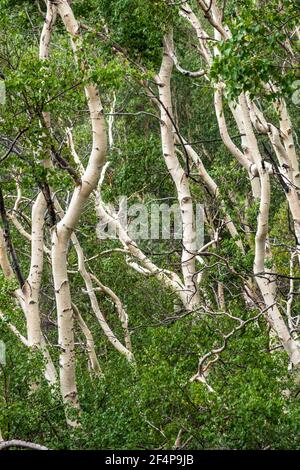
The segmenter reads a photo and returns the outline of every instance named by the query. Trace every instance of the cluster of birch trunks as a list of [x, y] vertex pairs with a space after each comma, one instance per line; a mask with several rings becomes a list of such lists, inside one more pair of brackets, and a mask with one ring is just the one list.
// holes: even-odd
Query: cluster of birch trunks
[[[114, 211], [102, 201], [101, 192], [107, 166], [106, 157], [109, 147], [113, 145], [113, 119], [104, 115], [110, 111], [103, 109], [98, 83], [90, 83], [85, 86], [85, 94], [89, 112], [92, 148], [87, 164], [83, 164], [76, 149], [71, 128], [65, 129], [68, 145], [80, 174], [67, 207], [63, 211], [57, 195], [49, 188], [40, 191], [32, 206], [31, 232], [27, 231], [16, 216], [22, 197], [22, 189], [19, 185], [14, 208], [7, 216], [7, 224], [12, 224], [31, 244], [30, 269], [26, 279], [18, 279], [19, 286], [14, 293], [16, 301], [24, 313], [27, 329], [26, 338], [21, 334], [13, 323], [8, 323], [8, 327], [26, 347], [41, 350], [45, 360], [45, 376], [50, 385], [59, 384], [64, 403], [80, 413], [80, 404], [77, 390], [75, 366], [74, 321], [78, 321], [85, 338], [90, 370], [96, 374], [102, 374], [95, 348], [95, 339], [71, 296], [68, 268], [68, 253], [70, 245], [74, 247], [78, 261], [78, 270], [84, 282], [91, 309], [109, 343], [135, 367], [134, 349], [132, 349], [127, 312], [118, 295], [91, 272], [87, 266], [84, 250], [74, 232], [82, 216], [87, 200], [92, 200], [99, 221], [111, 225], [117, 234], [123, 254], [129, 266], [143, 276], [154, 276], [177, 297], [182, 308], [196, 317], [208, 308], [201, 287], [207, 253], [218, 246], [219, 229], [210, 227], [207, 240], [202, 248], [197, 247], [194, 233], [195, 221], [193, 206], [195, 202], [185, 164], [187, 158], [212, 200], [219, 205], [224, 227], [240, 252], [246, 255], [248, 234], [243, 239], [229, 213], [217, 183], [206, 169], [199, 153], [182, 135], [172, 108], [172, 92], [171, 79], [175, 69], [189, 78], [201, 77], [205, 81], [209, 81], [209, 70], [218, 51], [206, 40], [210, 37], [205, 28], [206, 24], [213, 29], [215, 41], [230, 39], [231, 34], [215, 1], [210, 2], [209, 10], [205, 0], [199, 1], [197, 11], [193, 11], [188, 2], [180, 2], [179, 14], [197, 37], [197, 50], [204, 66], [202, 70], [190, 71], [180, 67], [171, 29], [164, 37], [160, 67], [154, 81], [141, 80], [139, 84], [159, 115], [161, 138], [161, 153], [177, 194], [182, 224], [182, 248], [180, 269], [175, 272], [162, 268], [153, 261], [130, 236]], [[226, 85], [220, 82], [214, 85], [214, 108], [221, 138], [233, 159], [237, 160], [249, 177], [253, 199], [259, 203], [254, 253], [253, 276], [243, 280], [243, 296], [250, 313], [246, 321], [226, 313], [224, 285], [218, 282], [218, 301], [222, 312], [237, 322], [236, 328], [223, 336], [224, 344], [199, 359], [199, 366], [191, 380], [202, 382], [213, 392], [208, 375], [210, 365], [217, 360], [230, 336], [250, 322], [263, 315], [277, 340], [284, 349], [293, 368], [300, 369], [300, 345], [295, 332], [297, 317], [293, 310], [293, 269], [300, 259], [300, 174], [291, 121], [285, 100], [279, 97], [273, 104], [278, 121], [269, 123], [262, 107], [245, 93], [240, 94], [236, 103], [227, 103], [226, 107], [240, 133], [239, 140], [232, 140], [226, 123], [224, 97]], [[291, 285], [285, 313], [278, 304], [277, 277], [274, 268], [270, 269], [272, 254], [269, 238], [269, 214], [271, 198], [271, 178], [283, 177], [286, 188], [285, 194], [292, 220], [296, 241], [291, 253]], [[48, 0], [46, 17], [40, 38], [40, 60], [51, 61], [51, 45], [52, 33], [58, 21], [62, 22], [69, 37], [75, 65], [83, 70], [87, 65], [81, 62], [82, 35], [88, 27], [79, 23], [68, 0]], [[42, 274], [44, 262], [50, 263], [53, 276], [60, 352], [59, 367], [53, 362], [41, 326], [40, 303]], [[5, 278], [10, 279], [18, 278], [13, 260], [7, 227], [3, 225], [0, 234], [0, 262]], [[106, 320], [96, 294], [100, 290], [114, 302], [124, 334], [123, 338], [117, 337]], [[276, 158], [276, 166], [266, 161], [260, 150], [257, 133], [265, 135]], [[50, 204], [55, 214], [55, 222], [51, 228], [51, 249], [45, 245], [45, 215]], [[51, 113], [44, 111], [42, 125], [52, 133]], [[40, 164], [48, 168], [53, 164], [50, 154], [44, 156]], [[70, 426], [78, 426], [78, 419], [67, 417]], [[0, 318], [5, 318], [5, 312], [0, 312]], [[229, 267], [234, 274], [235, 268]]]

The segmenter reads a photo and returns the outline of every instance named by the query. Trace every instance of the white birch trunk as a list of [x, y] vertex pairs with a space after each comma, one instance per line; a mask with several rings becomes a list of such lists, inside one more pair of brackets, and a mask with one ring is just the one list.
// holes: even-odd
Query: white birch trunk
[[[67, 257], [69, 241], [82, 213], [84, 206], [90, 195], [97, 185], [106, 154], [107, 142], [103, 110], [98, 90], [95, 85], [89, 84], [85, 89], [91, 120], [93, 136], [93, 146], [87, 167], [82, 177], [81, 184], [76, 187], [64, 216], [52, 231], [52, 264], [57, 310], [59, 343], [61, 349], [60, 358], [60, 383], [62, 396], [65, 403], [75, 409], [79, 408], [75, 368], [74, 333], [74, 322], [70, 289], [67, 270]], [[70, 6], [66, 0], [58, 0], [56, 3], [59, 14], [67, 31], [71, 35], [72, 47], [76, 58], [76, 53], [81, 43], [78, 24]], [[77, 426], [76, 421], [69, 420], [70, 426]]]
[[175, 150], [173, 122], [173, 114], [171, 92], [171, 78], [173, 67], [173, 61], [168, 52], [168, 43], [172, 46], [172, 36], [170, 33], [164, 40], [164, 44], [163, 57], [160, 70], [156, 80], [158, 87], [160, 103], [161, 131], [162, 149], [165, 162], [169, 172], [175, 184], [181, 213], [182, 225], [182, 242], [183, 246], [182, 251], [181, 267], [187, 296], [188, 303], [192, 308], [196, 308], [200, 301], [197, 285], [195, 259], [197, 251], [196, 246], [195, 219], [194, 219], [193, 202], [189, 186], [188, 178], [177, 157]]
[[[14, 292], [15, 297], [25, 315], [27, 326], [27, 333], [28, 339], [23, 337], [18, 331], [15, 326], [10, 323], [8, 325], [11, 330], [21, 341], [26, 347], [38, 347], [42, 352], [45, 362], [45, 369], [44, 373], [46, 379], [51, 386], [55, 386], [57, 382], [57, 373], [40, 328], [40, 320], [38, 304], [39, 288], [39, 281], [40, 275], [38, 270], [39, 268], [34, 266], [32, 261], [32, 268], [34, 289], [33, 299], [37, 299], [37, 304], [30, 305], [28, 300], [20, 288], [17, 288]], [[2, 229], [0, 229], [0, 265], [6, 278], [11, 279], [15, 277], [7, 255]], [[4, 318], [3, 313], [0, 317]], [[39, 341], [35, 342], [38, 337]], [[30, 314], [28, 311], [32, 309]], [[35, 277], [36, 274], [37, 280]]]
[[26, 307], [27, 332], [29, 344], [32, 347], [40, 347], [41, 343], [41, 329], [40, 318], [39, 299], [42, 273], [43, 271], [43, 253], [44, 217], [47, 206], [46, 201], [43, 194], [40, 192], [32, 208], [32, 227], [31, 250], [31, 261], [29, 275], [23, 287], [23, 290]]

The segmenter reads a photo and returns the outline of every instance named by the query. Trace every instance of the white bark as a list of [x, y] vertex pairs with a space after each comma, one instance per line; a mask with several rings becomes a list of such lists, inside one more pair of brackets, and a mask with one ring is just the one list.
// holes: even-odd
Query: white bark
[[5, 450], [12, 447], [18, 447], [25, 448], [33, 450], [49, 450], [47, 447], [37, 444], [25, 441], [14, 439], [15, 440], [5, 441], [2, 438], [0, 441], [0, 451]]
[[211, 65], [213, 57], [211, 52], [208, 46], [207, 40], [209, 36], [203, 28], [198, 17], [195, 15], [188, 2], [182, 2], [180, 9], [179, 14], [187, 20], [195, 31], [199, 44], [200, 48], [200, 52], [202, 56], [208, 65]]
[[[91, 332], [81, 316], [79, 311], [75, 305], [76, 304], [72, 304], [73, 310], [77, 316], [78, 322], [83, 333], [86, 339], [87, 345], [87, 351], [89, 358], [89, 364], [91, 369], [95, 375], [101, 375], [101, 370], [96, 354], [94, 344], [94, 340]], [[24, 230], [23, 226], [17, 221], [15, 217], [10, 218], [14, 223], [16, 227], [20, 234], [26, 238], [27, 240], [32, 241], [32, 236]], [[54, 202], [60, 216], [63, 216], [63, 212], [56, 199]], [[44, 244], [43, 249], [45, 254], [52, 254]], [[45, 343], [42, 336], [41, 341], [43, 346]], [[49, 257], [48, 261], [51, 266], [51, 257]], [[74, 236], [77, 241], [78, 245], [79, 243], [75, 235], [73, 233], [72, 237]], [[44, 354], [47, 355], [47, 350], [45, 348]], [[83, 254], [81, 259], [84, 259]], [[29, 344], [27, 340], [27, 347]], [[0, 241], [1, 243], [1, 236]], [[0, 252], [1, 255], [1, 249]], [[57, 375], [56, 378], [57, 381]]]
[[[299, 198], [297, 192], [298, 184], [293, 185], [297, 177], [297, 184], [299, 180], [298, 160], [296, 156], [289, 116], [284, 102], [279, 102], [278, 107], [280, 115], [280, 134], [276, 127], [267, 123], [263, 115], [253, 103], [242, 94], [239, 98], [237, 106], [230, 106], [232, 114], [239, 130], [243, 135], [241, 139], [243, 152], [235, 145], [229, 135], [225, 119], [222, 98], [224, 84], [218, 84], [215, 88], [215, 108], [220, 132], [223, 142], [230, 152], [248, 172], [252, 186], [253, 196], [260, 199], [260, 209], [258, 217], [258, 225], [256, 234], [254, 272], [258, 285], [266, 306], [267, 317], [270, 323], [288, 354], [291, 361], [298, 369], [300, 365], [300, 345], [293, 339], [276, 303], [276, 280], [265, 267], [265, 260], [271, 256], [268, 247], [268, 223], [270, 199], [270, 188], [269, 175], [274, 172], [273, 166], [267, 162], [263, 162], [252, 126], [251, 119], [257, 130], [268, 135], [279, 162], [282, 175], [287, 176], [289, 189], [286, 195], [293, 216], [296, 235], [298, 239], [297, 249], [299, 252], [300, 219]], [[203, 50], [206, 46], [204, 32], [199, 20], [186, 2], [181, 5], [181, 15], [187, 19], [194, 29], [198, 38], [202, 56], [206, 59], [207, 64], [211, 65], [211, 53], [203, 54]], [[230, 32], [226, 26], [222, 25], [222, 20], [215, 2], [213, 0], [209, 13], [205, 15], [214, 28], [216, 39], [225, 39], [230, 37]], [[198, 0], [200, 6], [205, 13], [207, 7], [206, 2]], [[287, 175], [282, 173], [282, 164], [287, 165]]]
[[31, 263], [28, 277], [23, 287], [24, 299], [25, 299], [27, 316], [27, 334], [30, 347], [40, 347], [41, 343], [41, 327], [40, 320], [39, 299], [41, 280], [43, 269], [43, 253], [44, 217], [47, 206], [46, 201], [43, 194], [40, 192], [32, 208], [32, 226], [31, 249]]
[[[88, 272], [85, 265], [84, 256], [82, 249], [75, 234], [73, 234], [71, 239], [76, 251], [78, 260], [78, 269], [84, 280], [86, 285], [87, 293], [89, 296], [92, 308], [98, 320], [100, 325], [108, 339], [117, 350], [126, 357], [129, 362], [134, 362], [134, 357], [132, 353], [132, 348], [130, 334], [128, 328], [128, 315], [124, 308], [122, 303], [116, 294], [108, 287], [102, 284], [97, 277]], [[125, 336], [125, 348], [122, 344], [116, 337], [107, 323], [98, 303], [92, 284], [92, 279], [96, 282], [102, 291], [109, 295], [115, 304], [117, 309], [119, 318], [123, 327]], [[75, 148], [73, 137], [71, 129], [67, 129], [68, 144], [81, 174], [82, 176], [84, 173], [84, 168]], [[106, 169], [108, 166], [109, 162], [106, 162], [102, 169], [98, 184], [98, 189], [94, 192], [93, 196], [95, 200], [97, 199], [102, 204], [100, 192]], [[109, 121], [109, 146], [113, 145], [113, 119]], [[61, 218], [63, 215], [63, 211], [56, 199], [55, 204]], [[114, 95], [114, 99], [112, 109], [115, 107], [116, 99]]]
[[184, 75], [193, 78], [197, 78], [205, 75], [205, 70], [201, 69], [197, 71], [189, 71], [181, 67], [178, 61], [178, 59], [175, 53], [174, 48], [173, 42], [168, 40], [167, 36], [165, 39], [165, 45], [167, 49], [168, 54], [172, 60], [177, 70]]
[[[199, 155], [192, 146], [186, 143], [185, 139], [181, 137], [181, 140], [185, 146], [186, 151], [189, 157], [194, 163], [198, 171], [199, 176], [204, 185], [207, 189], [212, 197], [218, 199], [224, 213], [224, 219], [227, 228], [230, 234], [236, 241], [237, 246], [240, 248], [243, 253], [246, 253], [242, 241], [238, 237], [238, 231], [235, 225], [228, 214], [225, 209], [224, 201], [221, 199], [219, 189], [217, 184], [211, 177], [207, 171]], [[176, 139], [178, 143], [179, 141], [178, 136]]]
[[[46, 61], [49, 59], [50, 49], [50, 44], [54, 25], [56, 21], [57, 15], [57, 6], [53, 3], [48, 0], [46, 0], [47, 10], [45, 20], [43, 26], [42, 32], [40, 37], [39, 52], [39, 56], [41, 60]], [[50, 112], [43, 111], [42, 114], [45, 126], [51, 133], [51, 117]], [[47, 155], [42, 162], [43, 166], [48, 168], [52, 166], [50, 155]]]
[[[45, 369], [44, 373], [46, 379], [50, 385], [55, 386], [57, 382], [57, 375], [55, 367], [47, 348], [46, 343], [40, 328], [40, 322], [38, 304], [30, 305], [21, 289], [17, 288], [14, 292], [15, 297], [24, 313], [27, 324], [27, 333], [28, 339], [21, 335], [15, 326], [9, 322], [7, 324], [11, 330], [25, 346], [29, 347], [36, 346], [41, 350], [45, 361]], [[6, 278], [11, 279], [15, 277], [9, 261], [6, 250], [2, 229], [0, 229], [0, 265]], [[33, 298], [36, 298], [38, 303], [39, 285], [39, 280], [34, 279], [33, 283], [34, 287], [34, 293]], [[35, 278], [35, 273], [39, 279], [40, 274], [37, 267], [32, 267], [33, 278]], [[39, 342], [35, 343], [33, 339], [39, 337]], [[4, 314], [0, 314], [0, 318], [5, 319]], [[30, 313], [31, 306], [33, 308]]]
[[266, 240], [268, 232], [268, 223], [270, 199], [270, 188], [269, 177], [266, 173], [261, 175], [261, 194], [260, 209], [258, 217], [258, 224], [256, 238], [254, 268], [254, 273], [256, 277], [256, 281], [259, 287], [268, 310], [266, 315], [271, 326], [277, 335], [287, 353], [292, 364], [298, 369], [300, 369], [300, 343], [293, 339], [285, 323], [276, 303], [276, 287], [274, 275], [268, 273], [268, 269], [265, 269], [266, 249]]
[[96, 197], [96, 204], [95, 206], [97, 215], [102, 222], [110, 224], [117, 234], [126, 251], [142, 265], [143, 270], [143, 274], [149, 274], [153, 275], [162, 282], [179, 297], [186, 309], [190, 309], [189, 301], [186, 290], [181, 280], [177, 274], [160, 268], [147, 257], [137, 245], [135, 241], [131, 239], [126, 230], [120, 222], [117, 215], [110, 214], [104, 206], [100, 197]]
[[[63, 218], [52, 231], [52, 265], [57, 309], [59, 344], [61, 349], [60, 358], [60, 379], [61, 391], [64, 402], [74, 408], [79, 408], [76, 380], [75, 367], [74, 334], [74, 324], [71, 296], [67, 270], [67, 257], [69, 241], [82, 213], [85, 204], [91, 193], [96, 187], [100, 176], [100, 172], [105, 160], [107, 144], [104, 115], [98, 89], [94, 84], [89, 84], [85, 89], [91, 119], [93, 138], [93, 145], [91, 154], [80, 184], [75, 189], [68, 207]], [[81, 42], [79, 27], [70, 6], [66, 0], [58, 0], [56, 3], [59, 14], [67, 31], [71, 35], [72, 47], [77, 61], [76, 53]], [[76, 422], [69, 421], [70, 426], [76, 426]]]
[[41, 324], [39, 302], [40, 291], [44, 260], [44, 217], [47, 205], [46, 201], [42, 192], [38, 196], [32, 208], [32, 223], [31, 246], [31, 262], [29, 275], [22, 289], [25, 303], [28, 342], [30, 348], [37, 348], [41, 350], [46, 361], [45, 372], [45, 376], [51, 385], [55, 385], [57, 381], [57, 374], [46, 345], [41, 329]]
[[124, 351], [126, 357], [131, 361], [133, 360], [133, 356], [128, 353], [132, 351], [132, 346], [130, 332], [128, 326], [128, 315], [119, 297], [107, 286], [101, 283], [97, 277], [92, 274], [91, 273], [91, 277], [99, 287], [99, 289], [107, 294], [111, 298], [115, 305], [117, 310], [118, 314], [124, 333], [125, 344], [127, 351]]
[[182, 242], [183, 246], [182, 251], [181, 266], [188, 302], [192, 308], [197, 306], [200, 302], [196, 279], [196, 269], [195, 265], [196, 247], [196, 238], [193, 202], [189, 186], [188, 178], [177, 157], [175, 149], [173, 122], [173, 116], [171, 92], [171, 78], [173, 67], [173, 61], [168, 52], [168, 43], [172, 49], [173, 43], [172, 35], [170, 33], [164, 40], [164, 44], [163, 57], [160, 70], [156, 80], [158, 88], [160, 103], [161, 132], [162, 148], [164, 159], [169, 172], [175, 184], [181, 213], [182, 225]]
[[[93, 278], [100, 285], [102, 289], [112, 297], [113, 297], [118, 309], [122, 304], [118, 298], [110, 289], [105, 286], [94, 276], [89, 273], [85, 266], [84, 255], [83, 251], [75, 234], [73, 233], [70, 237], [76, 252], [78, 261], [78, 269], [85, 283], [88, 296], [93, 310], [105, 335], [115, 348], [126, 357], [129, 362], [133, 362], [134, 358], [130, 348], [124, 347], [120, 341], [117, 338], [109, 326], [100, 308], [92, 281]], [[124, 325], [124, 315], [126, 319], [126, 327], [128, 327], [128, 321], [127, 314], [122, 307], [122, 314], [119, 313], [120, 318]], [[55, 205], [58, 212], [62, 218], [64, 217], [63, 212], [57, 201], [55, 201]], [[129, 333], [127, 328], [126, 330], [126, 338]]]
[[290, 118], [284, 101], [280, 100], [277, 104], [276, 108], [279, 114], [280, 129], [278, 130], [276, 126], [267, 122], [262, 112], [248, 99], [248, 105], [250, 110], [253, 124], [262, 132], [268, 136], [274, 152], [278, 161], [278, 169], [287, 189], [285, 193], [293, 219], [296, 237], [297, 237], [297, 247], [298, 257], [300, 260], [300, 202], [299, 198], [300, 192], [300, 182], [298, 158], [295, 149]]
[[89, 361], [89, 366], [91, 373], [101, 377], [102, 373], [101, 368], [99, 363], [95, 349], [95, 345], [93, 337], [91, 332], [89, 328], [80, 313], [78, 309], [74, 303], [72, 303], [72, 307], [74, 312], [76, 316], [81, 329], [85, 337], [86, 341], [86, 345]]
[[[111, 225], [113, 230], [118, 236], [125, 249], [120, 251], [130, 255], [138, 260], [143, 266], [142, 267], [131, 261], [127, 261], [129, 265], [144, 275], [154, 275], [165, 284], [167, 288], [173, 291], [180, 299], [186, 308], [190, 310], [190, 308], [184, 286], [178, 275], [165, 269], [161, 269], [150, 260], [130, 237], [126, 229], [121, 223], [117, 214], [111, 213], [108, 207], [106, 207], [101, 198], [101, 188], [109, 161], [103, 167], [96, 191], [94, 193], [95, 209], [99, 219], [102, 223]], [[68, 144], [81, 174], [84, 172], [84, 168], [76, 151], [71, 130], [67, 129]]]

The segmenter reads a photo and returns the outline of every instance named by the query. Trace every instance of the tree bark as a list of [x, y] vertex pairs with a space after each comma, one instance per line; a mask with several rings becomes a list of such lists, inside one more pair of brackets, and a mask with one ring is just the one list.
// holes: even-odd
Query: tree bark
[[[107, 144], [104, 115], [98, 89], [94, 84], [89, 84], [85, 89], [91, 119], [93, 138], [93, 145], [91, 154], [80, 184], [75, 188], [69, 205], [63, 218], [52, 230], [52, 264], [57, 311], [59, 343], [61, 349], [60, 358], [60, 383], [62, 396], [66, 405], [70, 405], [74, 409], [79, 409], [78, 395], [76, 382], [74, 340], [74, 322], [70, 289], [67, 270], [67, 257], [69, 241], [82, 213], [85, 204], [91, 193], [97, 186], [101, 170], [105, 160]], [[61, 18], [67, 31], [71, 36], [72, 47], [77, 61], [76, 53], [81, 42], [79, 27], [70, 6], [66, 0], [57, 0], [56, 4]], [[71, 426], [78, 426], [76, 420], [67, 420]]]
[[182, 251], [181, 266], [188, 303], [192, 308], [196, 308], [200, 301], [199, 296], [196, 279], [196, 274], [195, 259], [197, 250], [196, 245], [195, 218], [194, 220], [193, 202], [189, 186], [188, 178], [177, 157], [175, 150], [173, 122], [174, 122], [173, 116], [171, 92], [171, 78], [173, 67], [173, 61], [168, 52], [168, 44], [173, 45], [172, 33], [164, 38], [164, 44], [163, 57], [160, 70], [156, 80], [158, 88], [160, 101], [161, 132], [162, 148], [163, 154], [166, 165], [176, 187], [181, 214], [182, 224], [182, 242], [183, 246]]

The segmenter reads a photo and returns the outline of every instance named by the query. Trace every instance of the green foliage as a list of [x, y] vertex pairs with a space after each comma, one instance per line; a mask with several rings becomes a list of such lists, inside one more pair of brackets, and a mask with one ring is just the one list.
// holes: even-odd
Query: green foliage
[[2, 272], [0, 272], [0, 309], [7, 312], [7, 310], [11, 310], [13, 304], [12, 299], [12, 295], [14, 291], [18, 286], [16, 280], [14, 279], [9, 279], [5, 278]]
[[[110, 251], [121, 246], [117, 240], [98, 240], [95, 228], [99, 222], [91, 198], [76, 229], [89, 270], [118, 295], [126, 308], [137, 367], [133, 369], [108, 341], [90, 308], [85, 287], [79, 272], [75, 249], [70, 245], [68, 255], [70, 287], [75, 304], [92, 332], [103, 375], [96, 379], [88, 370], [85, 338], [75, 318], [76, 368], [81, 409], [81, 428], [71, 432], [67, 427], [59, 390], [51, 390], [43, 377], [44, 360], [38, 352], [28, 350], [15, 336], [7, 323], [12, 322], [24, 336], [27, 324], [23, 312], [17, 307], [13, 293], [18, 286], [15, 280], [7, 280], [0, 272], [0, 309], [4, 316], [0, 323], [0, 338], [6, 345], [6, 364], [0, 364], [0, 429], [5, 439], [18, 438], [43, 444], [54, 449], [172, 449], [179, 430], [183, 429], [183, 440], [190, 439], [187, 449], [299, 449], [300, 404], [293, 374], [289, 374], [286, 355], [278, 348], [270, 355], [270, 335], [262, 316], [231, 336], [218, 361], [210, 366], [207, 381], [216, 392], [209, 392], [204, 383], [189, 381], [197, 369], [199, 358], [212, 349], [223, 346], [223, 336], [238, 326], [235, 317], [247, 320], [259, 313], [245, 301], [243, 280], [250, 280], [253, 272], [254, 242], [260, 203], [253, 200], [247, 174], [222, 145], [212, 103], [214, 91], [208, 81], [190, 79], [174, 72], [172, 83], [174, 114], [182, 135], [195, 146], [206, 168], [218, 185], [224, 206], [200, 184], [198, 170], [189, 162], [191, 191], [196, 202], [206, 204], [206, 224], [205, 239], [209, 242], [216, 227], [220, 230], [218, 242], [196, 267], [202, 272], [200, 309], [192, 314], [183, 310], [174, 294], [153, 276], [143, 277], [128, 266], [124, 253]], [[66, 143], [65, 129], [72, 126], [75, 148], [85, 167], [92, 148], [91, 128], [83, 86], [92, 81], [98, 84], [108, 120], [114, 92], [117, 96], [113, 128], [114, 144], [109, 150], [109, 164], [102, 190], [102, 198], [116, 207], [120, 196], [128, 196], [131, 202], [159, 203], [166, 198], [177, 199], [177, 193], [162, 157], [158, 112], [139, 85], [141, 79], [152, 80], [160, 66], [163, 35], [173, 24], [177, 54], [187, 68], [196, 69], [201, 62], [197, 49], [186, 52], [187, 26], [177, 16], [177, 7], [170, 7], [164, 0], [73, 0], [75, 16], [91, 30], [82, 29], [83, 43], [76, 63], [62, 24], [58, 20], [52, 37], [50, 62], [38, 60], [38, 38], [43, 20], [34, 3], [27, 0], [0, 0], [0, 68], [6, 76], [7, 102], [0, 110], [0, 152], [2, 157], [21, 130], [26, 129], [0, 168], [0, 180], [8, 214], [12, 214], [17, 180], [21, 185], [23, 198], [16, 216], [29, 234], [32, 203], [42, 183], [48, 183], [65, 209], [74, 189], [74, 182], [67, 171], [54, 162], [54, 168], [45, 170], [39, 162], [56, 151], [75, 170], [76, 164]], [[276, 56], [285, 57], [279, 42], [283, 40], [281, 24], [291, 16], [289, 27], [294, 27], [295, 2], [283, 1], [287, 13], [280, 18], [273, 0], [258, 10], [248, 1], [227, 2], [226, 19], [233, 33], [231, 40], [220, 43], [220, 56], [213, 65], [211, 79], [226, 81], [229, 99], [234, 99], [242, 90], [268, 99], [261, 83], [271, 81], [286, 95], [297, 70], [279, 68]], [[273, 179], [269, 232], [274, 262], [268, 266], [284, 276], [289, 274], [290, 247], [294, 246], [294, 234], [287, 229], [291, 222], [282, 188]], [[42, 328], [55, 364], [59, 368], [57, 325], [51, 268], [45, 256], [40, 303]], [[142, 240], [141, 247], [157, 265], [181, 274], [181, 242], [172, 240]], [[117, 337], [124, 342], [124, 335], [114, 303], [104, 292], [96, 290], [96, 295], [102, 312]], [[24, 276], [29, 273], [31, 244], [10, 224], [12, 239]], [[239, 238], [230, 237], [224, 219], [224, 209], [240, 232]], [[219, 282], [224, 286], [226, 310], [232, 317], [224, 315], [217, 292]], [[41, 113], [51, 111], [52, 129], [49, 133], [41, 123]], [[45, 214], [45, 246], [51, 247], [51, 224]], [[239, 134], [231, 115], [225, 110], [230, 136]], [[94, 31], [104, 31], [104, 19], [108, 27], [108, 39], [104, 43]], [[289, 279], [279, 278], [280, 292], [289, 292]], [[178, 157], [184, 168], [188, 166], [182, 146], [178, 145]], [[126, 58], [112, 49], [117, 44], [126, 52]], [[237, 246], [237, 239], [245, 243], [245, 255]], [[292, 118], [299, 123], [298, 109], [292, 109]], [[299, 300], [295, 294], [294, 311], [299, 311]], [[259, 135], [260, 148], [266, 138]], [[292, 44], [297, 53], [299, 43]]]
[[[229, 16], [228, 23], [233, 36], [217, 45], [220, 53], [215, 59], [211, 71], [211, 78], [216, 81], [223, 80], [226, 84], [227, 96], [229, 100], [234, 100], [243, 91], [248, 91], [251, 97], [264, 96], [271, 100], [281, 95], [291, 96], [294, 82], [299, 76], [299, 69], [292, 59], [290, 51], [286, 47], [286, 28], [294, 29], [297, 25], [297, 20], [299, 13], [297, 4], [289, 0], [285, 0], [281, 4], [275, 0], [264, 2], [263, 6], [258, 7], [257, 2], [252, 0], [235, 2], [236, 14]], [[292, 41], [293, 54], [299, 54], [300, 41]], [[282, 65], [283, 59], [288, 59], [288, 66]], [[265, 84], [272, 85], [268, 92], [265, 88]]]
[[150, 67], [158, 64], [162, 43], [163, 34], [172, 25], [173, 10], [168, 7], [165, 1], [161, 0], [155, 0], [150, 2], [147, 0], [120, 0], [113, 2], [106, 0], [100, 0], [97, 4], [100, 4], [101, 12], [108, 25], [112, 30], [114, 35], [113, 37], [117, 42], [130, 51], [133, 57], [140, 59], [146, 63]]

